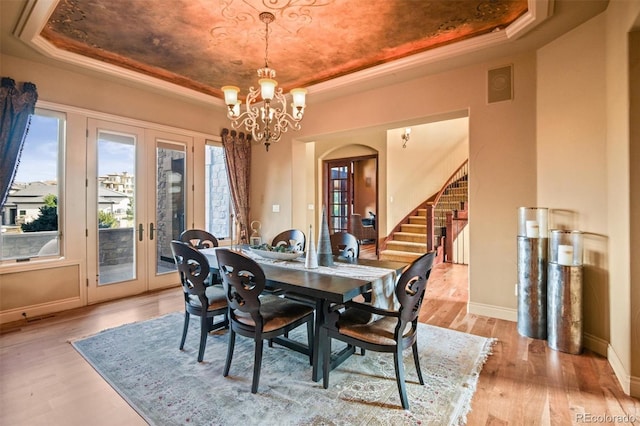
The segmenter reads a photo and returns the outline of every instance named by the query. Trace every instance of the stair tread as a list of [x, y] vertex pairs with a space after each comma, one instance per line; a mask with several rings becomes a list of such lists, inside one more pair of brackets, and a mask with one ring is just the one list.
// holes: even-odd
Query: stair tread
[[387, 245], [393, 244], [394, 245], [401, 245], [418, 247], [419, 246], [425, 246], [426, 248], [426, 243], [422, 243], [406, 241], [398, 241], [392, 240], [387, 242]]

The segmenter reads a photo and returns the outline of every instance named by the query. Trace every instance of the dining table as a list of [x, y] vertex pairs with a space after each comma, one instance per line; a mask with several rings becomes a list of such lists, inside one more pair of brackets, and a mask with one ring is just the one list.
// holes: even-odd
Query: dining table
[[[316, 313], [312, 353], [312, 380], [317, 382], [322, 379], [323, 351], [322, 345], [325, 339], [321, 339], [321, 328], [330, 306], [347, 302], [363, 294], [370, 292], [372, 305], [387, 309], [397, 309], [398, 303], [395, 297], [395, 284], [398, 277], [407, 264], [403, 262], [369, 259], [347, 259], [334, 257], [333, 265], [314, 268], [307, 268], [303, 257], [289, 260], [280, 260], [261, 257], [258, 252], [246, 246], [233, 248], [227, 247], [206, 248], [200, 250], [207, 258], [213, 271], [217, 271], [218, 265], [215, 251], [221, 249], [237, 250], [255, 260], [264, 270], [268, 288], [281, 290], [285, 295], [301, 296], [309, 303], [313, 303]], [[347, 359], [356, 349], [352, 347], [348, 347], [332, 355], [331, 369], [335, 368]], [[300, 351], [300, 344], [282, 339], [277, 339], [278, 343]]]

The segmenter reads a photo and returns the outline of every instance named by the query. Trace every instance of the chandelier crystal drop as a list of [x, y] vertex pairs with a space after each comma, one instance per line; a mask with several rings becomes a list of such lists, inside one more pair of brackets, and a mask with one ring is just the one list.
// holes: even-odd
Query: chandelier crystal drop
[[[290, 91], [292, 100], [291, 105], [291, 114], [287, 113], [287, 99], [275, 79], [276, 71], [269, 67], [268, 58], [269, 24], [275, 20], [275, 16], [269, 12], [262, 12], [259, 16], [260, 21], [265, 23], [265, 66], [257, 70], [260, 88], [251, 87], [245, 101], [245, 111], [241, 113], [241, 102], [238, 97], [240, 90], [237, 86], [224, 86], [222, 89], [228, 109], [227, 116], [231, 121], [232, 127], [236, 129], [243, 127], [252, 134], [254, 141], [264, 143], [267, 152], [271, 143], [279, 141], [283, 133], [287, 132], [290, 128], [301, 130], [300, 122], [303, 117], [307, 90], [302, 88], [295, 88]], [[256, 105], [259, 96], [263, 102]]]

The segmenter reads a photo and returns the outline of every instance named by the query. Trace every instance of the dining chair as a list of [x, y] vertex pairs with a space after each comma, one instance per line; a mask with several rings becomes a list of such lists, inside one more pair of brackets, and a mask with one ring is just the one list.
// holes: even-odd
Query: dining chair
[[372, 240], [374, 241], [377, 240], [377, 232], [373, 225], [363, 225], [362, 218], [361, 214], [351, 214], [351, 233], [355, 235], [358, 241], [361, 243]]
[[[210, 248], [214, 248], [219, 246], [219, 242], [215, 236], [207, 231], [200, 229], [188, 229], [180, 233], [179, 240], [190, 245], [192, 247], [197, 249]], [[217, 284], [221, 284], [220, 278], [215, 272], [211, 271], [210, 277], [205, 281], [205, 285]]]
[[360, 247], [357, 238], [353, 234], [346, 232], [337, 232], [329, 236], [333, 255], [336, 256], [349, 259], [357, 259], [359, 256]]
[[180, 234], [179, 240], [188, 244], [197, 249], [218, 247], [219, 243], [216, 237], [207, 231], [200, 229], [187, 229]]
[[290, 229], [282, 232], [273, 238], [271, 245], [275, 247], [279, 245], [285, 244], [288, 246], [292, 246], [296, 247], [300, 251], [304, 251], [306, 246], [306, 237], [303, 231], [296, 229]]
[[236, 334], [254, 339], [255, 344], [253, 378], [251, 392], [257, 394], [261, 368], [264, 340], [272, 341], [275, 337], [283, 336], [290, 331], [306, 323], [309, 361], [312, 362], [313, 344], [314, 309], [308, 305], [274, 295], [263, 293], [266, 282], [265, 274], [261, 266], [252, 259], [241, 253], [225, 249], [216, 251], [220, 273], [222, 277], [224, 290], [229, 308], [230, 331], [229, 335], [227, 356], [223, 376], [228, 377], [234, 351]]
[[[210, 266], [205, 256], [196, 249], [181, 241], [173, 240], [170, 245], [176, 264], [183, 290], [185, 305], [185, 317], [182, 336], [180, 344], [180, 351], [184, 348], [191, 315], [197, 315], [200, 319], [200, 341], [198, 355], [198, 362], [202, 362], [206, 346], [207, 337], [209, 332], [227, 327], [229, 323], [227, 313], [228, 308], [225, 294], [221, 286], [206, 286], [205, 282], [210, 272]], [[223, 316], [222, 320], [214, 323], [214, 317]]]
[[[379, 352], [393, 353], [396, 379], [402, 407], [409, 410], [409, 406], [406, 390], [402, 351], [410, 346], [413, 351], [413, 357], [420, 385], [425, 385], [420, 367], [417, 342], [418, 324], [418, 316], [433, 263], [435, 251], [423, 255], [412, 262], [401, 274], [396, 284], [395, 293], [400, 305], [397, 311], [384, 310], [365, 303], [360, 303], [351, 301], [344, 304], [345, 309], [341, 312], [337, 305], [329, 312], [322, 327], [322, 338], [326, 339], [321, 345], [323, 349], [323, 387], [328, 389], [331, 359], [331, 340], [336, 339], [342, 341], [351, 346]], [[372, 315], [376, 315], [376, 319], [371, 321]]]

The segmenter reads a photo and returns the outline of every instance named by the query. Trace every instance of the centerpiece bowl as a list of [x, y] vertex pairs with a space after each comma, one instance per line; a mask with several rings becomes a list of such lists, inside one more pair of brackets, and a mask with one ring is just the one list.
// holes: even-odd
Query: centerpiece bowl
[[250, 246], [250, 251], [264, 258], [270, 259], [281, 260], [292, 260], [297, 258], [304, 254], [304, 252], [295, 249], [287, 246], [283, 246], [273, 247], [266, 244], [258, 246]]

